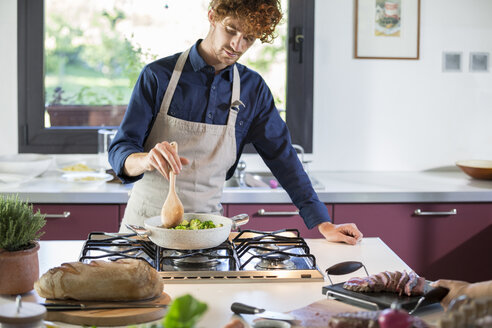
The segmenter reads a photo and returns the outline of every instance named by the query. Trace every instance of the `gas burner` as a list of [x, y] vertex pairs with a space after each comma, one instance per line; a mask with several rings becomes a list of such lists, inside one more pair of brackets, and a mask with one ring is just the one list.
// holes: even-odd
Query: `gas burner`
[[265, 256], [261, 258], [260, 262], [255, 265], [255, 269], [264, 269], [268, 270], [283, 269], [295, 269], [296, 265], [291, 261], [289, 256], [284, 254], [270, 254]]
[[135, 245], [130, 243], [126, 240], [113, 240], [112, 243], [114, 246], [109, 247], [108, 252], [109, 253], [113, 252], [114, 253], [123, 253], [127, 255], [128, 256], [137, 256], [143, 252], [140, 249], [135, 247]]
[[191, 267], [212, 268], [216, 266], [220, 261], [216, 258], [219, 256], [218, 251], [204, 251], [206, 252], [198, 251], [172, 251], [169, 257], [174, 266], [178, 268], [183, 267]]
[[219, 262], [217, 259], [204, 256], [196, 255], [198, 256], [191, 256], [189, 257], [172, 259], [171, 262], [172, 261], [175, 267], [204, 267], [211, 268], [216, 266]]
[[254, 248], [253, 247], [252, 253], [260, 255], [263, 254], [271, 253], [273, 251], [277, 251], [281, 248], [277, 245], [273, 244], [261, 244]]

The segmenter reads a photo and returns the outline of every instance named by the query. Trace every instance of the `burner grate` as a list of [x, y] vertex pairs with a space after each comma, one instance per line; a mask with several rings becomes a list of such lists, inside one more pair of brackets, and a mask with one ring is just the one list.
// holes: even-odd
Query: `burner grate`
[[[265, 232], [254, 230], [243, 230], [232, 240], [240, 261], [240, 269], [244, 269], [249, 263], [256, 259], [262, 261], [266, 261], [275, 256], [279, 257], [283, 256], [299, 258], [304, 258], [310, 260], [310, 269], [316, 269], [316, 261], [304, 239], [300, 237], [300, 232], [296, 229], [283, 229], [271, 232]], [[275, 248], [267, 247], [270, 245], [275, 245]], [[253, 237], [244, 237], [244, 235], [250, 235]]]
[[[220, 245], [213, 248], [208, 249], [204, 250], [176, 251], [166, 249], [158, 246], [158, 254], [161, 255], [156, 258], [161, 260], [156, 264], [160, 271], [164, 271], [164, 264], [175, 261], [190, 259], [198, 257], [202, 257], [211, 260], [225, 260], [228, 264], [228, 270], [235, 270], [237, 267], [237, 263], [232, 245], [229, 241], [226, 241]], [[199, 266], [198, 262], [193, 263], [197, 266]], [[208, 267], [204, 262], [203, 267]]]
[[82, 262], [98, 259], [108, 259], [114, 261], [121, 259], [129, 258], [143, 260], [153, 266], [153, 264], [148, 260], [149, 254], [152, 254], [154, 248], [151, 242], [129, 238], [135, 236], [135, 234], [129, 234], [117, 236], [101, 232], [91, 232], [83, 247], [78, 260]]

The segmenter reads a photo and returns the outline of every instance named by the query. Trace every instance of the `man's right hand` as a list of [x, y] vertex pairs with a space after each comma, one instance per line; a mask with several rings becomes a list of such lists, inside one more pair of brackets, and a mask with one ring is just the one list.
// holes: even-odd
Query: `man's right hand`
[[177, 175], [181, 172], [182, 166], [189, 164], [189, 160], [183, 157], [180, 157], [170, 143], [165, 141], [155, 145], [148, 153], [134, 153], [127, 157], [124, 166], [124, 172], [129, 176], [136, 176], [148, 171], [156, 170], [169, 180], [169, 173], [171, 170]]
[[446, 310], [451, 301], [461, 295], [467, 295], [467, 290], [470, 284], [470, 283], [464, 281], [452, 280], [446, 280], [442, 279], [432, 283], [431, 284], [432, 287], [444, 287], [449, 289], [448, 295], [441, 300], [441, 304]]

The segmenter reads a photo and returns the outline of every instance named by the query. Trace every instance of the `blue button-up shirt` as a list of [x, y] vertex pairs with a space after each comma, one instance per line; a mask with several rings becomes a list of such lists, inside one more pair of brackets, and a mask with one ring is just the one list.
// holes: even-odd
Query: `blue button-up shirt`
[[[293, 148], [287, 127], [276, 109], [273, 97], [263, 78], [256, 72], [236, 62], [240, 76], [241, 88], [240, 98], [245, 106], [240, 108], [236, 122], [235, 131], [237, 147], [237, 158], [235, 164], [227, 171], [227, 180], [232, 176], [245, 145], [251, 142], [259, 154], [298, 208], [308, 228], [314, 228], [317, 224], [330, 220], [327, 208], [319, 200]], [[144, 145], [161, 105], [163, 97], [180, 53], [152, 62], [143, 69], [133, 91], [127, 110], [109, 151], [109, 160], [115, 172], [125, 184], [139, 180], [142, 176], [131, 177], [124, 174], [124, 162], [130, 154], [144, 151]], [[197, 51], [197, 46], [202, 40], [198, 40], [190, 52], [168, 110], [168, 115], [188, 121], [222, 125], [227, 124], [232, 92], [233, 71], [232, 66], [228, 66], [216, 75], [213, 67], [207, 64]]]

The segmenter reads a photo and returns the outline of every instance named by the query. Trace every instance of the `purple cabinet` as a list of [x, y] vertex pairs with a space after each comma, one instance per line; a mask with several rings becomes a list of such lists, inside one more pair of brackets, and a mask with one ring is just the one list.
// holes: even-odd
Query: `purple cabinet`
[[[271, 231], [290, 228], [299, 230], [301, 236], [305, 238], [323, 238], [316, 227], [310, 230], [306, 226], [303, 220], [298, 214], [297, 208], [291, 204], [229, 204], [225, 206], [225, 214], [230, 217], [243, 213], [247, 213], [250, 218], [248, 224], [241, 227], [244, 229], [251, 229], [265, 231]], [[332, 206], [328, 205], [328, 210], [331, 216], [332, 210]]]
[[117, 232], [119, 225], [119, 205], [79, 204], [33, 204], [34, 211], [40, 210], [41, 214], [46, 214], [46, 219], [47, 223], [43, 229], [45, 233], [41, 238], [43, 240], [85, 240], [90, 232], [96, 231], [113, 232]]
[[366, 237], [379, 237], [404, 261], [419, 274], [431, 280], [442, 279], [457, 279], [469, 281], [489, 280], [492, 275], [492, 262], [490, 254], [492, 235], [492, 204], [482, 203], [414, 203], [410, 204], [334, 204], [334, 223], [354, 222]]

